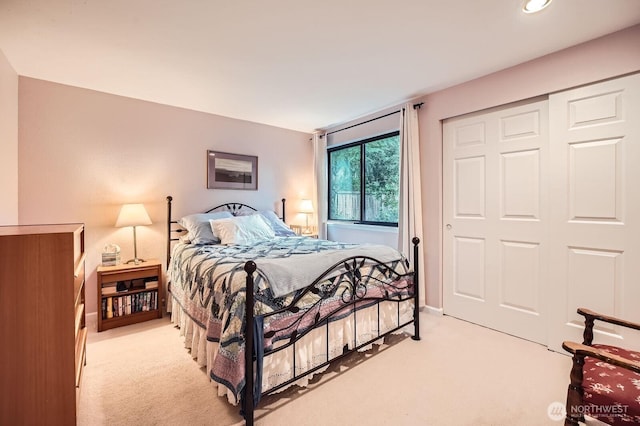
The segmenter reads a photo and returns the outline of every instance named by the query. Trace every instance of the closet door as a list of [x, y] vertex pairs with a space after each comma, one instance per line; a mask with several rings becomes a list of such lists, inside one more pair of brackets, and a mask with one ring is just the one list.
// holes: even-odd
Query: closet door
[[[550, 317], [549, 348], [561, 351], [562, 340], [582, 341], [583, 318], [575, 313], [578, 307], [585, 307], [602, 313], [640, 322], [640, 73], [555, 94], [550, 97], [551, 172], [550, 207], [551, 261], [550, 265], [551, 291], [549, 295]], [[631, 333], [621, 327], [596, 323], [596, 341], [640, 348], [640, 332]]]
[[546, 345], [548, 320], [546, 310], [548, 274], [547, 243], [548, 108], [547, 99], [477, 113], [448, 120], [443, 125], [443, 307], [446, 314]]

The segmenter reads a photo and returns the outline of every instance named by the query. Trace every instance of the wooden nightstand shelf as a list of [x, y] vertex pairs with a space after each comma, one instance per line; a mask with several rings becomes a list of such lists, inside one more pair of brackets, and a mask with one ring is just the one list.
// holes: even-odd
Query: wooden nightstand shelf
[[164, 298], [162, 279], [162, 263], [158, 260], [152, 259], [137, 265], [133, 264], [125, 264], [114, 266], [101, 266], [97, 267], [98, 297], [98, 331], [100, 331], [145, 321], [156, 318], [161, 318]]

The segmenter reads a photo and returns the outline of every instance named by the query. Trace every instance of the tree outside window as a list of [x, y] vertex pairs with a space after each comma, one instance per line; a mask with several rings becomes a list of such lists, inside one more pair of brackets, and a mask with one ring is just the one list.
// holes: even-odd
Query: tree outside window
[[354, 222], [397, 226], [398, 220], [399, 190], [399, 174], [400, 154], [399, 131], [364, 140], [329, 150], [329, 219], [350, 221]]

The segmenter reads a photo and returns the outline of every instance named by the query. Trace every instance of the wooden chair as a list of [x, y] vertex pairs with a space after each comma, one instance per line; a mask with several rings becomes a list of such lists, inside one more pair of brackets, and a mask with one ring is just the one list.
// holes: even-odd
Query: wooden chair
[[573, 362], [567, 396], [565, 425], [576, 425], [585, 421], [584, 414], [603, 422], [612, 425], [627, 425], [640, 423], [640, 352], [609, 345], [593, 344], [593, 329], [595, 320], [630, 328], [640, 330], [639, 324], [596, 313], [580, 307], [577, 312], [586, 318], [582, 344], [565, 341], [562, 347], [573, 355]]

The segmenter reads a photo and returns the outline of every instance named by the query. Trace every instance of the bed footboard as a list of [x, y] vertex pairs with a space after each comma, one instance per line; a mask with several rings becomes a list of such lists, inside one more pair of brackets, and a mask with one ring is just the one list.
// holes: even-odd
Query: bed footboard
[[[277, 311], [255, 318], [254, 311], [254, 291], [246, 291], [245, 346], [245, 387], [241, 403], [243, 416], [247, 425], [253, 425], [255, 407], [261, 396], [273, 393], [349, 354], [381, 339], [381, 338], [413, 323], [414, 327], [413, 340], [420, 340], [419, 321], [419, 238], [415, 237], [411, 240], [414, 246], [412, 271], [401, 275], [388, 266], [372, 258], [364, 256], [353, 256], [338, 263], [328, 270], [297, 296], [291, 304]], [[378, 313], [378, 327], [377, 334], [366, 341], [360, 343], [355, 337], [353, 347], [344, 349], [341, 354], [330, 358], [327, 338], [327, 360], [299, 374], [295, 373], [295, 345], [303, 336], [320, 327], [327, 327], [327, 335], [330, 321], [346, 312], [354, 315], [363, 307], [367, 308], [377, 305]], [[294, 346], [294, 373], [292, 378], [263, 392], [259, 386], [261, 381], [262, 357], [285, 349]], [[270, 330], [265, 333], [262, 327], [264, 318], [286, 312], [298, 313], [301, 309], [299, 304], [309, 292], [318, 297], [318, 301], [310, 306], [306, 306], [304, 312], [291, 324], [278, 330]], [[397, 322], [395, 327], [381, 332], [380, 327], [380, 306], [381, 302], [395, 302], [397, 306]], [[246, 289], [254, 289], [254, 274], [258, 268], [254, 261], [247, 261], [244, 267], [246, 274]], [[346, 285], [339, 294], [342, 303], [335, 308], [326, 304], [325, 295], [331, 294], [336, 298], [336, 285]], [[413, 301], [413, 310], [411, 320], [401, 320], [400, 304]], [[362, 272], [363, 268], [376, 269], [385, 280], [364, 276]], [[263, 348], [263, 342], [277, 337], [286, 344], [275, 347]], [[340, 268], [343, 272], [340, 279], [334, 279], [333, 284], [326, 285], [326, 278]]]

